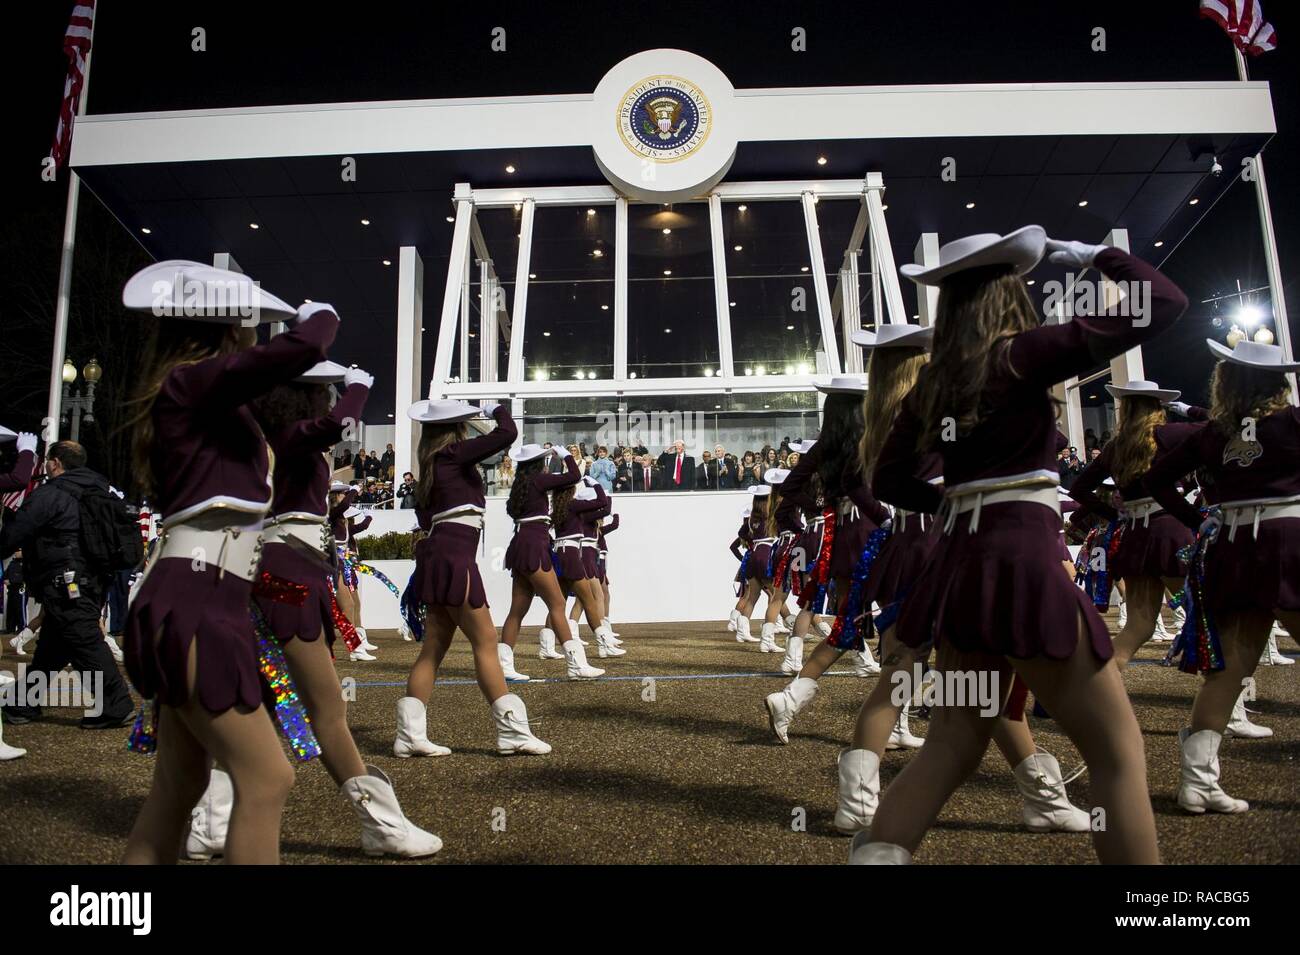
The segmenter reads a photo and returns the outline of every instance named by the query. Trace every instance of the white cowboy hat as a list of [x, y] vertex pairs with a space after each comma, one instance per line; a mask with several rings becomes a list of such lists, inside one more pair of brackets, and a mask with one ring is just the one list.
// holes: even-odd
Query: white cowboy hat
[[867, 384], [864, 378], [854, 377], [845, 377], [835, 376], [827, 383], [818, 383], [814, 386], [824, 394], [864, 394], [867, 389]]
[[355, 518], [361, 515], [362, 510], [354, 506], [351, 506], [344, 512], [343, 517], [348, 519]]
[[315, 365], [293, 380], [303, 383], [332, 384], [343, 381], [347, 369], [343, 366], [332, 361], [326, 360]]
[[588, 487], [594, 488], [598, 482], [595, 478], [588, 474], [583, 477], [582, 480]]
[[1180, 390], [1170, 389], [1163, 389], [1155, 382], [1147, 380], [1135, 380], [1122, 385], [1107, 384], [1105, 388], [1114, 398], [1133, 397], [1147, 397], [1154, 398], [1162, 403], [1176, 401], [1181, 395]]
[[948, 242], [939, 249], [939, 265], [929, 267], [917, 264], [905, 264], [899, 269], [903, 275], [922, 285], [939, 285], [948, 277], [963, 270], [985, 266], [1002, 265], [1011, 266], [1016, 274], [1023, 274], [1031, 270], [1043, 257], [1047, 237], [1044, 229], [1037, 225], [1028, 225], [1003, 236], [995, 233], [976, 234]]
[[481, 415], [479, 407], [457, 400], [432, 400], [426, 399], [414, 403], [407, 410], [408, 417], [418, 422], [445, 423], [462, 422]]
[[769, 496], [771, 493], [771, 487], [765, 483], [761, 485], [753, 485], [750, 490], [753, 496]]
[[240, 273], [186, 260], [168, 260], [147, 266], [128, 279], [122, 294], [123, 305], [128, 309], [150, 312], [156, 316], [232, 324], [256, 324], [285, 320], [297, 316], [298, 310], [260, 287], [253, 279]]
[[765, 481], [770, 485], [775, 485], [783, 483], [791, 471], [785, 468], [772, 468], [765, 471], [763, 476]]
[[525, 444], [509, 455], [516, 464], [521, 464], [539, 458], [551, 451], [538, 444]]
[[743, 510], [741, 515], [742, 519], [750, 517], [752, 513], [752, 508], [747, 507]]
[[15, 440], [17, 437], [17, 433], [3, 426], [0, 426], [0, 441], [4, 441]]
[[933, 326], [923, 326], [904, 323], [890, 323], [878, 325], [875, 331], [855, 330], [851, 336], [853, 343], [866, 350], [889, 347], [909, 347], [927, 349], [931, 347], [934, 331]]
[[1207, 344], [1215, 357], [1233, 363], [1281, 373], [1300, 370], [1300, 362], [1286, 362], [1280, 346], [1255, 342], [1244, 338], [1232, 349], [1212, 339], [1206, 339]]
[[791, 450], [795, 451], [801, 454], [807, 454], [813, 447], [816, 443], [816, 439], [805, 439], [791, 446]]
[[574, 500], [588, 501], [597, 499], [597, 495], [593, 487], [583, 484], [579, 484], [574, 494]]

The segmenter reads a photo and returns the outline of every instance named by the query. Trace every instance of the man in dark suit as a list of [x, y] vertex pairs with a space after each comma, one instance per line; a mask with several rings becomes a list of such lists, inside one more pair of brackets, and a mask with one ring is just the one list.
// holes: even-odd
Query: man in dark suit
[[713, 459], [710, 452], [706, 449], [702, 454], [702, 461], [696, 470], [696, 488], [702, 490], [716, 490], [718, 486], [718, 462]]
[[640, 492], [661, 490], [658, 471], [649, 455], [645, 454], [633, 463], [632, 470], [633, 481], [630, 490]]
[[717, 489], [734, 489], [738, 483], [738, 463], [734, 455], [727, 454], [724, 447], [720, 444], [715, 446], [714, 453], [714, 459], [716, 463], [718, 477], [717, 484]]
[[675, 491], [688, 491], [694, 486], [695, 463], [693, 457], [686, 454], [683, 440], [676, 440], [672, 446], [659, 456], [658, 463], [664, 490]]

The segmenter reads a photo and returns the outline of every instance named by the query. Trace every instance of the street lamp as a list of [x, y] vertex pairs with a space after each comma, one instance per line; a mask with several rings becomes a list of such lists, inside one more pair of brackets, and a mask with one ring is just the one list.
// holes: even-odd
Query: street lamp
[[79, 430], [83, 417], [87, 424], [94, 423], [93, 409], [95, 389], [103, 374], [102, 367], [93, 356], [83, 368], [81, 373], [86, 382], [86, 393], [72, 392], [72, 386], [77, 381], [78, 372], [71, 359], [65, 359], [62, 371], [62, 377], [64, 383], [62, 401], [63, 412], [62, 419], [65, 424], [71, 421], [70, 436], [74, 442], [79, 440]]

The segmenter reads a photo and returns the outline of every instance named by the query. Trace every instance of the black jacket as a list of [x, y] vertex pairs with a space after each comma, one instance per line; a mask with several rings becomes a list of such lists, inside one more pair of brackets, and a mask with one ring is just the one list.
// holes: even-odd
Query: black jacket
[[80, 514], [78, 499], [67, 488], [87, 489], [96, 488], [108, 493], [108, 482], [99, 474], [85, 467], [71, 469], [36, 488], [0, 534], [0, 559], [6, 558], [19, 549], [23, 549], [25, 566], [30, 583], [42, 586], [56, 574], [73, 569], [84, 575], [85, 567], [79, 548]]

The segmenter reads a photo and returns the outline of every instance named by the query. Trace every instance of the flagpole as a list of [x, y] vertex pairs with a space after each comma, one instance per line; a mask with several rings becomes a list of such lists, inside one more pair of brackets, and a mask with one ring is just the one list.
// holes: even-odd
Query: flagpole
[[[1274, 227], [1265, 176], [1262, 154], [1256, 154], [1253, 159], [1254, 183], [1262, 234], [1266, 269], [1272, 302], [1277, 343], [1282, 350], [1284, 362], [1294, 361], [1290, 330]], [[1233, 47], [1239, 78], [1243, 83], [1249, 79], [1244, 55], [1234, 42]], [[1300, 404], [1300, 393], [1297, 389], [1296, 374], [1287, 374], [1291, 386], [1292, 404]]]
[[[42, 434], [47, 447], [59, 439], [62, 391], [63, 387], [62, 370], [65, 360], [70, 307], [70, 301], [80, 184], [79, 176], [70, 167], [71, 138], [69, 138], [69, 177], [56, 304], [53, 347], [48, 406]], [[91, 21], [91, 49], [86, 56], [76, 117], [84, 114], [87, 98], [93, 43], [94, 20]], [[75, 138], [75, 118], [71, 135]]]

